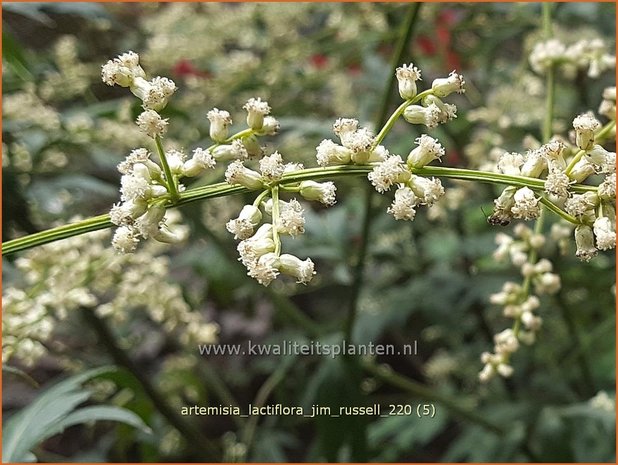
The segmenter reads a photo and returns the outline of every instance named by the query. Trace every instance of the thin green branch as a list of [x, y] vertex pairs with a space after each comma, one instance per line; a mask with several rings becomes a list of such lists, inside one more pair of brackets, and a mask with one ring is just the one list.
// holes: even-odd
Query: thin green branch
[[175, 203], [179, 198], [176, 182], [171, 172], [161, 140], [160, 136], [155, 136], [155, 143], [161, 164], [164, 170], [166, 183], [173, 202]]
[[569, 222], [576, 225], [581, 223], [574, 217], [570, 215], [548, 199], [547, 197], [541, 195], [540, 199], [541, 203], [547, 207], [548, 209], [564, 219]]
[[[67, 238], [112, 227], [109, 215], [105, 214], [43, 231], [8, 241], [2, 244], [2, 255], [7, 256], [31, 248]], [[432, 176], [496, 184], [504, 184], [519, 187], [527, 187], [541, 192], [544, 188], [544, 181], [540, 179], [458, 168], [426, 166], [415, 170], [415, 174], [423, 176]], [[283, 176], [279, 184], [283, 185], [297, 183], [304, 180], [320, 180], [354, 176], [366, 176], [374, 167], [370, 165], [342, 165], [323, 168], [311, 168], [288, 173]], [[175, 207], [201, 200], [250, 192], [247, 188], [237, 185], [232, 185], [222, 182], [206, 186], [199, 187], [180, 193], [180, 200], [175, 204], [170, 204], [166, 207]], [[595, 186], [576, 184], [571, 186], [572, 192], [583, 193], [598, 190]]]
[[455, 398], [451, 398], [444, 394], [439, 393], [436, 389], [424, 385], [395, 372], [390, 367], [377, 365], [373, 362], [367, 362], [362, 365], [365, 370], [382, 381], [406, 392], [417, 398], [430, 402], [436, 402], [440, 404], [454, 415], [472, 423], [483, 427], [497, 434], [504, 434], [504, 428], [489, 421], [479, 414], [474, 410], [462, 407], [460, 399]]
[[[404, 101], [387, 119], [391, 98], [396, 77], [395, 75], [396, 69], [404, 60], [407, 48], [411, 38], [421, 5], [418, 1], [408, 6], [407, 13], [399, 32], [399, 39], [396, 46], [395, 52], [392, 57], [388, 81], [384, 89], [383, 95], [375, 126], [384, 125], [376, 137], [372, 146], [372, 150], [380, 144], [402, 114], [407, 106], [422, 99], [424, 93], [419, 94], [413, 99]], [[373, 207], [373, 199], [374, 191], [371, 185], [365, 185], [364, 208], [360, 240], [356, 264], [353, 271], [353, 279], [346, 320], [344, 327], [344, 339], [350, 341], [352, 338], [353, 328], [356, 317], [359, 297], [363, 279], [365, 261], [368, 249]]]

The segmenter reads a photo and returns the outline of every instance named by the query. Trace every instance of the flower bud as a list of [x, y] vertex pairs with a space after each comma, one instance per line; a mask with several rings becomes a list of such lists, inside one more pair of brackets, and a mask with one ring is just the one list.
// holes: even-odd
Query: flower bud
[[244, 166], [240, 160], [236, 160], [227, 167], [225, 174], [226, 179], [229, 184], [240, 184], [250, 189], [259, 189], [263, 187], [262, 176], [261, 174]]
[[459, 74], [454, 71], [453, 70], [447, 78], [443, 78], [435, 79], [432, 84], [432, 89], [435, 96], [441, 97], [445, 97], [449, 95], [454, 92], [461, 93], [465, 92], [464, 85], [465, 87], [465, 82], [462, 75]]
[[594, 236], [592, 228], [589, 225], [581, 224], [575, 228], [575, 239], [577, 248], [576, 255], [581, 261], [588, 261], [598, 253], [594, 243]]
[[262, 214], [258, 207], [251, 205], [245, 205], [236, 219], [231, 220], [226, 224], [226, 228], [230, 233], [234, 234], [234, 239], [248, 239], [254, 232], [254, 228], [262, 221]]
[[298, 283], [306, 284], [310, 282], [316, 273], [314, 270], [314, 264], [310, 258], [308, 258], [304, 261], [293, 255], [287, 254], [282, 254], [279, 258], [278, 268], [281, 272], [292, 276], [296, 278]]
[[414, 141], [419, 145], [411, 151], [408, 156], [407, 161], [408, 166], [412, 168], [422, 168], [433, 160], [440, 159], [445, 153], [443, 146], [435, 139], [425, 134], [423, 134]]
[[586, 113], [580, 115], [573, 120], [573, 125], [576, 135], [576, 145], [582, 150], [588, 151], [593, 148], [594, 142], [594, 132], [601, 126], [591, 113]]
[[417, 94], [417, 88], [416, 81], [421, 80], [421, 71], [412, 64], [408, 65], [404, 65], [396, 69], [396, 77], [398, 81], [398, 87], [399, 93], [402, 99], [407, 100], [414, 98]]
[[258, 130], [262, 129], [264, 122], [265, 116], [269, 114], [271, 109], [266, 101], [263, 101], [259, 98], [251, 98], [243, 107], [247, 112], [247, 124], [251, 129]]
[[256, 134], [260, 136], [270, 136], [274, 135], [278, 133], [280, 129], [280, 124], [278, 120], [271, 116], [265, 116], [263, 122], [262, 129], [256, 130]]
[[314, 201], [318, 201], [326, 205], [331, 206], [336, 203], [336, 185], [332, 182], [326, 182], [320, 183], [309, 180], [300, 182], [300, 195], [307, 200]]
[[209, 135], [212, 140], [218, 143], [224, 142], [228, 136], [229, 127], [232, 123], [231, 115], [227, 111], [214, 108], [207, 113], [207, 117], [210, 123]]

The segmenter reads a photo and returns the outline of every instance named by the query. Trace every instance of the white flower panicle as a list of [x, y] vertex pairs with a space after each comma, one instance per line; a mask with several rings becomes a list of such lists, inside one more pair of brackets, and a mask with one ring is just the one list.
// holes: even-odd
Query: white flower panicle
[[396, 77], [398, 81], [398, 88], [401, 98], [405, 100], [409, 100], [413, 98], [418, 94], [416, 82], [421, 80], [421, 71], [412, 64], [408, 65], [404, 65], [396, 69]]
[[609, 53], [608, 48], [604, 41], [598, 38], [588, 39], [582, 39], [568, 46], [558, 39], [553, 38], [546, 41], [538, 43], [534, 46], [529, 58], [532, 69], [539, 74], [544, 74], [552, 67], [558, 67], [561, 75], [571, 79], [576, 77], [578, 69], [586, 70], [589, 77], [597, 78], [604, 71], [615, 68], [615, 56]]

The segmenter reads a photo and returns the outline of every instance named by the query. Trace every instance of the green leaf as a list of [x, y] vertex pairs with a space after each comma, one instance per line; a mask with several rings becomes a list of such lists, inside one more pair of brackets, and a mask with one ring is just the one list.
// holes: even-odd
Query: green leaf
[[84, 423], [103, 420], [120, 422], [136, 428], [140, 429], [146, 433], [152, 433], [151, 429], [147, 426], [139, 416], [129, 410], [114, 406], [92, 406], [79, 409], [68, 415], [61, 421], [57, 423], [55, 429], [50, 435], [58, 434], [68, 427]]
[[14, 415], [5, 423], [2, 440], [3, 462], [18, 462], [31, 461], [34, 457], [30, 451], [39, 444], [54, 435], [59, 433], [69, 426], [88, 421], [104, 419], [118, 421], [147, 430], [143, 422], [132, 413], [124, 409], [113, 407], [88, 407], [79, 410], [75, 410], [78, 405], [90, 398], [91, 392], [83, 389], [82, 384], [87, 381], [102, 374], [114, 371], [114, 367], [103, 367], [90, 370], [71, 377], [53, 386], [42, 393], [29, 405]]

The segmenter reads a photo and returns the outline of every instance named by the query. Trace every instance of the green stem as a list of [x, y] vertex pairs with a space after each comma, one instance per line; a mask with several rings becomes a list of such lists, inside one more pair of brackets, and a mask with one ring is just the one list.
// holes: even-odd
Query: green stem
[[548, 199], [547, 197], [541, 196], [540, 199], [541, 203], [547, 207], [547, 208], [567, 221], [573, 224], [580, 224], [580, 222], [574, 217], [570, 215], [564, 211], [559, 207]]
[[[376, 118], [376, 128], [381, 124], [385, 124], [376, 137], [372, 146], [372, 150], [380, 144], [402, 114], [407, 106], [422, 99], [427, 91], [418, 95], [413, 99], [404, 101], [392, 114], [387, 120], [386, 118], [396, 77], [395, 75], [396, 69], [404, 59], [407, 47], [410, 41], [421, 4], [417, 2], [409, 5], [406, 16], [400, 29], [398, 42], [391, 62], [389, 78], [385, 88], [379, 112]], [[363, 278], [364, 268], [368, 247], [373, 208], [372, 203], [374, 191], [371, 185], [365, 185], [364, 209], [361, 232], [361, 240], [358, 250], [357, 262], [353, 271], [353, 279], [347, 315], [344, 327], [344, 339], [351, 342], [355, 319], [358, 309], [358, 304]]]
[[166, 156], [165, 152], [163, 148], [160, 136], [155, 136], [155, 142], [160, 161], [164, 171], [165, 175], [166, 183], [171, 196], [172, 202], [175, 203], [179, 198], [179, 196], [176, 185], [176, 182], [171, 172]]
[[281, 241], [279, 235], [278, 229], [280, 220], [279, 201], [279, 185], [274, 185], [271, 190], [273, 203], [272, 208], [272, 220], [273, 240], [275, 244], [275, 253], [278, 257], [281, 252]]
[[435, 389], [424, 385], [397, 373], [387, 366], [380, 366], [372, 362], [367, 362], [362, 365], [365, 370], [384, 382], [400, 389], [416, 397], [430, 402], [434, 401], [439, 403], [456, 416], [475, 424], [479, 425], [494, 433], [501, 435], [505, 433], [504, 428], [489, 421], [477, 413], [473, 410], [462, 407], [460, 399], [453, 399], [445, 395], [440, 393]]
[[[281, 364], [279, 368], [270, 375], [258, 391], [252, 405], [259, 408], [264, 406], [270, 395], [277, 386], [285, 377], [285, 375], [289, 367], [289, 364]], [[246, 447], [244, 460], [248, 457], [254, 439], [258, 421], [261, 415], [251, 415], [244, 429], [242, 436], [242, 441]]]
[[[107, 214], [90, 218], [7, 241], [2, 244], [2, 255], [7, 256], [31, 248], [67, 238], [94, 231], [105, 229], [113, 226]], [[539, 191], [544, 190], [544, 181], [539, 179], [459, 168], [425, 166], [427, 167], [415, 169], [415, 174], [422, 176], [432, 176], [496, 184], [503, 184], [529, 188]], [[319, 180], [353, 176], [366, 176], [374, 167], [370, 165], [342, 165], [323, 168], [311, 168], [284, 174], [279, 184], [293, 184], [305, 180]], [[201, 200], [250, 192], [247, 188], [237, 185], [232, 185], [222, 182], [206, 186], [199, 187], [180, 193], [180, 200], [174, 204], [167, 207], [175, 207]], [[571, 186], [571, 190], [576, 193], [595, 192], [598, 188], [588, 185], [576, 184]]]

